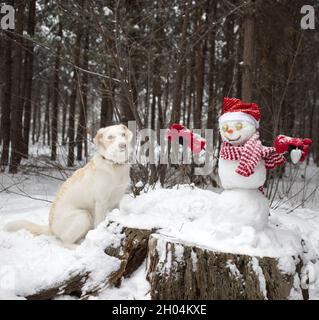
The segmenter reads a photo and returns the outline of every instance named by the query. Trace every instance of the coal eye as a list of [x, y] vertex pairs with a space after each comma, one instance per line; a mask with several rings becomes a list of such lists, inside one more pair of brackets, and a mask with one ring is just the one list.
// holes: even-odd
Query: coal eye
[[126, 133], [122, 133], [122, 136], [125, 137], [126, 135]]
[[229, 126], [226, 124], [227, 125], [223, 125], [222, 130], [225, 132], [228, 130]]
[[241, 130], [243, 128], [243, 124], [241, 123], [236, 123], [235, 127], [236, 127], [237, 130]]
[[112, 135], [110, 135], [106, 138], [109, 140], [113, 140], [115, 137]]

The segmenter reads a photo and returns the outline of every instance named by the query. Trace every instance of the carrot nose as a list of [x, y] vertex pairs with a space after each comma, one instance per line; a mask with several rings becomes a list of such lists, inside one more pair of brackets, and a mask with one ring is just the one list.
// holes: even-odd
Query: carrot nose
[[233, 129], [229, 128], [227, 131], [227, 133], [231, 134], [235, 131]]

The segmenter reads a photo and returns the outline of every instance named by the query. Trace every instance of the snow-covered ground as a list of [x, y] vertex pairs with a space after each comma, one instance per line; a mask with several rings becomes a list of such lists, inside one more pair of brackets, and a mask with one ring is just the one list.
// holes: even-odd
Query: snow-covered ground
[[[164, 189], [158, 188], [135, 198], [131, 195], [127, 194], [122, 201], [119, 209], [114, 210], [108, 218], [120, 222], [127, 226], [145, 228], [160, 228], [162, 233], [179, 238], [184, 241], [212, 249], [247, 254], [279, 257], [282, 269], [288, 273], [292, 263], [290, 255], [302, 255], [304, 263], [308, 263], [308, 271], [311, 282], [310, 299], [319, 299], [319, 280], [317, 276], [319, 265], [317, 261], [319, 254], [319, 213], [312, 200], [310, 208], [298, 208], [290, 212], [295, 205], [288, 201], [271, 212], [269, 227], [259, 232], [250, 227], [233, 228], [229, 226], [215, 227], [215, 218], [223, 213], [223, 205], [219, 203], [220, 195], [216, 192], [183, 185], [172, 189]], [[97, 286], [100, 280], [117, 268], [120, 262], [118, 259], [105, 255], [103, 250], [107, 245], [116, 244], [121, 240], [116, 229], [105, 233], [104, 222], [95, 230], [90, 231], [83, 243], [74, 251], [62, 247], [56, 238], [49, 236], [35, 237], [23, 230], [16, 233], [9, 233], [4, 230], [5, 223], [21, 218], [46, 225], [51, 200], [62, 181], [43, 175], [29, 173], [12, 176], [5, 174], [0, 174], [0, 299], [30, 295], [38, 290], [62, 279], [68, 274], [80, 271], [91, 273], [87, 286]], [[145, 264], [129, 278], [124, 280], [120, 288], [105, 288], [99, 296], [89, 299], [149, 299], [149, 286], [145, 278]], [[70, 299], [64, 296], [58, 299]]]

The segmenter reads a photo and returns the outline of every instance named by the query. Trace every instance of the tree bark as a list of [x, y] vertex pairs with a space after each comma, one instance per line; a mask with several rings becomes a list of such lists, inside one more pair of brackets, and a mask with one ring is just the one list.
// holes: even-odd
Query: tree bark
[[22, 55], [23, 41], [22, 34], [23, 36], [24, 18], [24, 12], [26, 3], [24, 1], [20, 1], [16, 6], [16, 19], [15, 34], [13, 37], [14, 40], [12, 78], [13, 82], [12, 91], [11, 120], [10, 135], [11, 145], [10, 164], [9, 168], [9, 172], [14, 174], [18, 172], [18, 167], [21, 161], [22, 149], [22, 126], [23, 104], [21, 88], [22, 84], [22, 76], [21, 72], [22, 68]]
[[110, 286], [120, 286], [122, 279], [128, 277], [142, 265], [146, 258], [147, 254], [149, 238], [153, 230], [134, 229], [134, 228], [121, 227], [118, 223], [110, 221], [106, 228], [112, 228], [114, 231], [114, 225], [121, 230], [117, 236], [122, 239], [121, 243], [119, 247], [110, 246], [105, 249], [105, 254], [118, 258], [121, 262], [118, 270], [108, 275], [107, 279], [96, 287], [91, 288], [89, 291], [83, 292], [83, 288], [90, 275], [89, 271], [83, 270], [80, 272], [72, 275], [59, 283], [54, 284], [50, 287], [46, 288], [27, 297], [26, 298], [30, 300], [45, 300], [52, 299], [60, 295], [73, 295], [79, 297], [85, 298], [85, 296], [98, 294], [101, 289]]
[[58, 33], [57, 48], [55, 60], [54, 74], [53, 87], [53, 100], [52, 104], [51, 131], [51, 160], [56, 162], [57, 157], [57, 153], [58, 131], [58, 127], [59, 105], [59, 87], [60, 79], [59, 75], [61, 59], [61, 49], [63, 30], [61, 21], [58, 26]]
[[[299, 275], [300, 265], [296, 266], [295, 274], [288, 275], [280, 272], [277, 258], [258, 257], [220, 252], [216, 252], [190, 245], [169, 237], [159, 234], [152, 234], [148, 245], [149, 249], [147, 266], [148, 277], [151, 287], [151, 298], [157, 300], [263, 300], [267, 299], [272, 300], [287, 299], [294, 285], [294, 277]], [[304, 297], [307, 297], [307, 292], [303, 291]]]
[[65, 146], [66, 144], [67, 139], [66, 134], [66, 126], [67, 114], [69, 102], [69, 96], [67, 92], [65, 92], [64, 101], [64, 102], [62, 106], [62, 145]]
[[183, 74], [185, 67], [185, 62], [184, 57], [186, 49], [186, 42], [190, 8], [191, 5], [187, 0], [184, 4], [183, 13], [181, 17], [182, 21], [182, 33], [179, 46], [179, 51], [178, 58], [176, 62], [176, 72], [174, 84], [173, 103], [172, 110], [171, 123], [179, 123], [181, 116], [182, 86], [183, 80]]
[[109, 126], [113, 124], [113, 117], [114, 113], [113, 100], [113, 93], [112, 95], [113, 90], [110, 81], [105, 80], [102, 84], [102, 95], [101, 108], [100, 127], [105, 127]]
[[207, 46], [206, 35], [203, 39], [204, 33], [203, 35], [205, 29], [203, 24], [207, 24], [207, 17], [205, 22], [202, 21], [202, 10], [198, 10], [198, 15], [197, 20], [199, 21], [198, 26], [198, 31], [201, 37], [203, 38], [198, 45], [197, 53], [196, 58], [196, 103], [194, 111], [194, 129], [202, 129], [202, 120], [203, 98], [204, 87], [205, 71], [205, 65]]
[[[72, 85], [73, 85], [72, 92], [70, 98], [70, 103], [68, 127], [68, 159], [67, 163], [68, 167], [74, 167], [74, 159], [75, 153], [74, 155], [75, 141], [75, 121], [76, 109], [77, 97], [79, 86], [79, 81], [78, 70], [75, 68], [73, 68], [73, 72]], [[76, 40], [75, 47], [73, 55], [74, 55], [74, 62], [75, 66], [80, 66], [81, 41], [83, 32], [83, 29], [80, 23], [78, 23]]]
[[9, 157], [10, 135], [10, 126], [11, 101], [12, 79], [12, 40], [10, 34], [3, 31], [4, 37], [3, 41], [3, 45], [5, 49], [4, 56], [4, 65], [3, 70], [5, 75], [6, 75], [1, 93], [1, 124], [0, 126], [1, 130], [2, 146], [2, 150], [0, 162], [0, 168], [2, 172], [8, 164]]
[[[51, 124], [50, 117], [51, 112], [50, 111], [51, 97], [51, 93], [50, 84], [48, 84], [46, 88], [46, 100], [45, 107], [44, 116], [43, 135], [42, 133], [43, 139], [43, 143], [48, 145], [49, 147], [51, 144], [51, 127], [50, 122]], [[46, 138], [47, 136], [47, 140]]]
[[[216, 72], [215, 59], [216, 61], [215, 54], [216, 56], [215, 50], [216, 32], [214, 27], [210, 34], [209, 41], [210, 45], [209, 50], [209, 62], [208, 85], [208, 96], [209, 102], [208, 100], [207, 121], [207, 129], [215, 129], [216, 118], [217, 118], [215, 107], [215, 78]], [[215, 18], [217, 9], [217, 0], [212, 7], [210, 14], [211, 18], [210, 19], [211, 22]]]
[[223, 97], [231, 96], [234, 88], [234, 63], [235, 59], [234, 52], [234, 20], [230, 17], [226, 18], [224, 29], [226, 44], [223, 49], [223, 56], [226, 62], [223, 66], [223, 73], [224, 71], [223, 80], [223, 87], [222, 89]]
[[152, 299], [167, 300], [173, 300], [248, 299], [258, 300], [271, 299], [287, 299], [292, 289], [297, 290], [301, 298], [308, 299], [308, 291], [298, 287], [298, 280], [302, 265], [298, 256], [291, 259], [297, 259], [295, 272], [290, 274], [283, 274], [278, 268], [278, 259], [267, 257], [259, 257], [221, 252], [217, 252], [189, 244], [174, 238], [163, 235], [158, 231], [125, 227], [117, 222], [109, 221], [106, 227], [106, 232], [109, 227], [112, 233], [117, 230], [114, 236], [120, 240], [120, 246], [111, 245], [105, 248], [105, 254], [120, 259], [119, 268], [107, 276], [103, 282], [85, 292], [83, 290], [85, 283], [89, 278], [91, 272], [85, 269], [73, 274], [64, 280], [27, 297], [35, 300], [51, 299], [63, 294], [74, 295], [84, 299], [89, 296], [97, 295], [103, 288], [115, 286], [120, 287], [122, 279], [131, 276], [146, 260], [146, 278], [150, 283]]
[[[32, 41], [26, 40], [25, 59], [25, 80], [24, 109], [23, 132], [22, 156], [27, 159], [28, 157], [29, 141], [31, 120], [32, 102], [33, 75], [33, 51], [34, 47]], [[29, 12], [28, 17], [28, 24], [27, 28], [28, 36], [32, 38], [34, 35], [36, 23], [35, 17], [36, 13], [36, 0], [28, 0], [28, 8]]]
[[247, 5], [245, 9], [245, 14], [243, 23], [244, 35], [243, 58], [243, 62], [242, 85], [242, 97], [243, 101], [247, 102], [251, 102], [252, 98], [253, 90], [252, 86], [253, 82], [253, 76], [254, 54], [254, 0], [250, 0]]
[[[88, 105], [87, 102], [88, 96], [87, 98], [88, 92], [88, 75], [85, 71], [82, 76], [81, 95], [80, 112], [78, 125], [77, 132], [77, 160], [80, 161], [83, 159], [83, 145], [84, 147], [84, 154], [86, 158], [88, 157], [87, 142], [87, 109]], [[89, 44], [90, 38], [89, 34], [89, 30], [87, 27], [85, 38], [85, 43], [83, 55], [83, 69], [88, 71], [89, 65], [88, 57], [89, 51]]]

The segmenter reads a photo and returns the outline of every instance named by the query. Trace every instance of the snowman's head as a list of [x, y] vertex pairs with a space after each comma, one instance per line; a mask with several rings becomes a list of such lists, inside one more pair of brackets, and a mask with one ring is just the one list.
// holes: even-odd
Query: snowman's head
[[236, 121], [230, 120], [232, 121], [226, 121], [220, 122], [219, 127], [221, 136], [223, 141], [230, 143], [231, 145], [238, 146], [245, 144], [252, 136], [252, 135], [256, 133], [256, 126], [254, 125], [250, 122], [244, 120], [242, 121]]
[[221, 134], [222, 139], [227, 142], [235, 146], [239, 146], [245, 144], [256, 132], [259, 127], [260, 115], [260, 111], [258, 105], [254, 103], [244, 103], [240, 100], [236, 98], [230, 98], [224, 97], [223, 113], [219, 118], [219, 126]]

